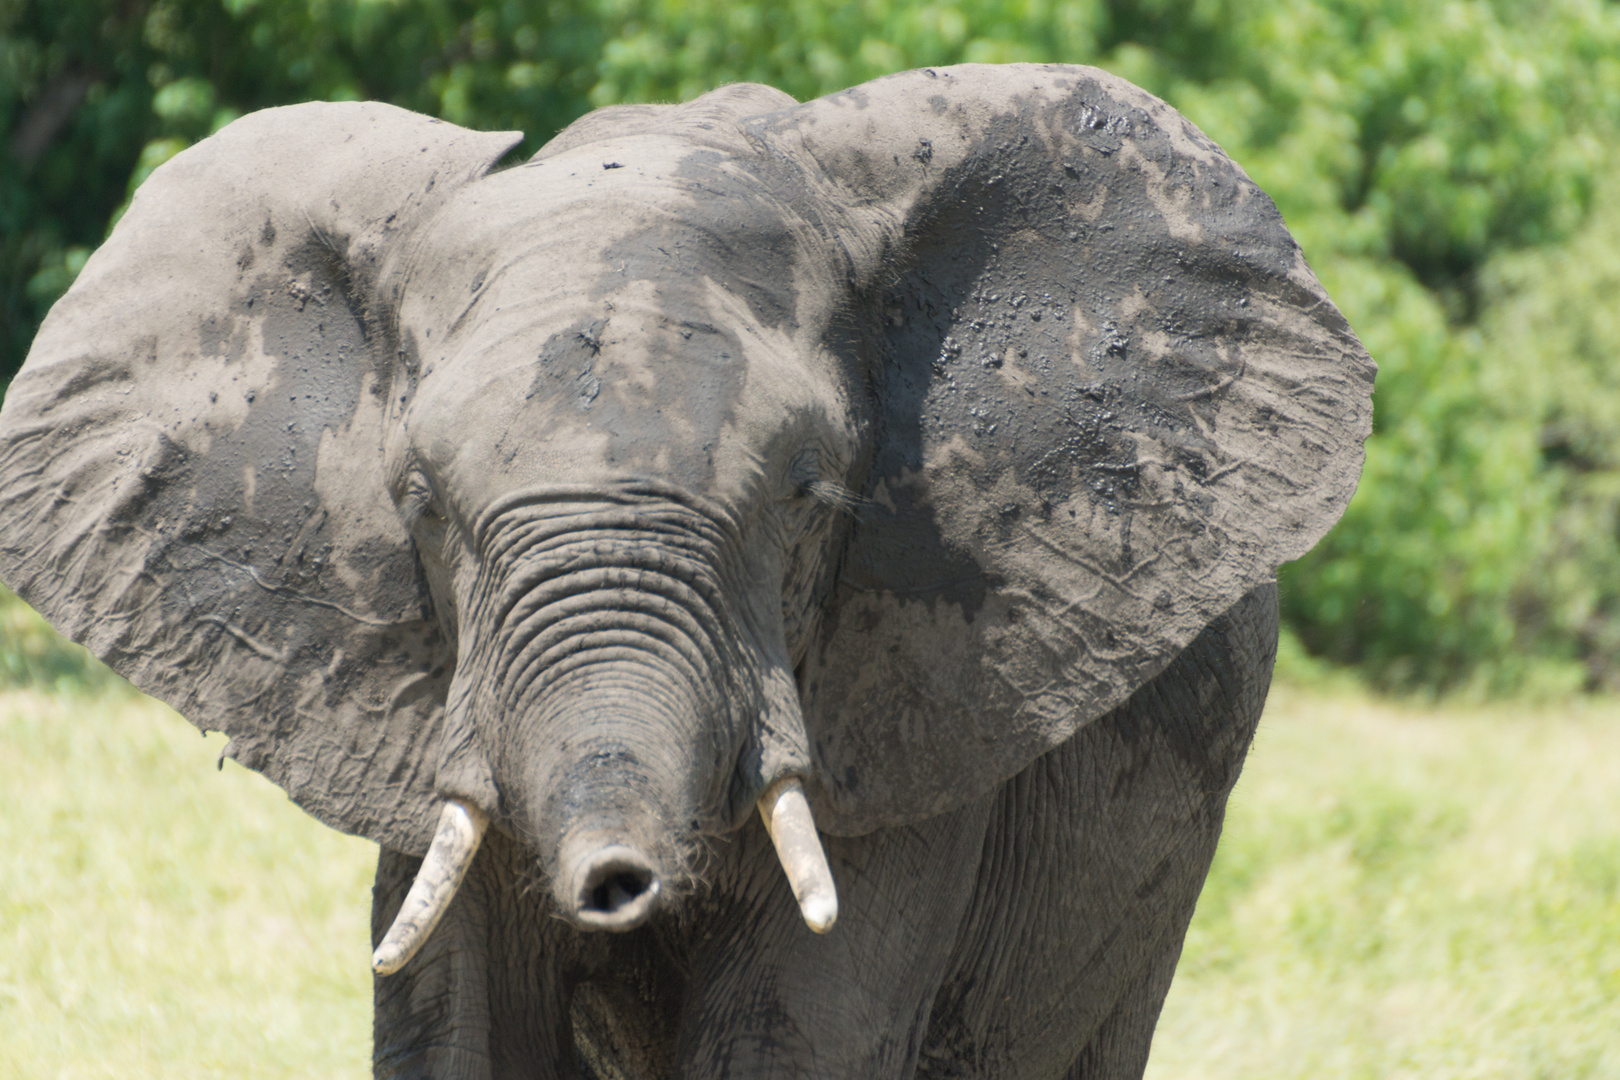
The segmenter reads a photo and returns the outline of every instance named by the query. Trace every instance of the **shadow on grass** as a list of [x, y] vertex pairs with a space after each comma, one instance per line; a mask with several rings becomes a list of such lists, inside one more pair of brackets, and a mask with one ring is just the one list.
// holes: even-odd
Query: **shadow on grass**
[[113, 672], [82, 647], [61, 637], [35, 612], [8, 590], [0, 585], [0, 689], [35, 688], [61, 692], [98, 693], [110, 691], [134, 692], [127, 682]]

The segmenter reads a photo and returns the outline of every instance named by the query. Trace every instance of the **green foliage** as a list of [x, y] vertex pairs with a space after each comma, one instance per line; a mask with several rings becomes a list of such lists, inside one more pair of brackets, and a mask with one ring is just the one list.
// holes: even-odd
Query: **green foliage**
[[1478, 332], [1458, 332], [1446, 322], [1435, 294], [1362, 258], [1336, 263], [1325, 282], [1345, 309], [1379, 313], [1359, 320], [1367, 346], [1380, 361], [1375, 424], [1360, 489], [1338, 529], [1284, 576], [1284, 608], [1290, 622], [1313, 651], [1359, 666], [1385, 683], [1402, 687], [1475, 683], [1485, 691], [1506, 690], [1547, 674], [1547, 658], [1519, 648], [1526, 613], [1520, 603], [1524, 581], [1537, 567], [1558, 495], [1542, 476], [1534, 403], [1497, 385], [1503, 369]]
[[1591, 684], [1620, 690], [1620, 361], [1620, 183], [1606, 179], [1595, 211], [1579, 234], [1563, 245], [1527, 250], [1496, 261], [1484, 277], [1484, 291], [1489, 300], [1480, 329], [1496, 356], [1500, 398], [1528, 402], [1541, 470], [1535, 481], [1544, 510], [1532, 572], [1521, 576], [1516, 602], [1521, 639], [1557, 647], [1584, 660]]
[[0, 124], [4, 124], [6, 165], [0, 180], [0, 381], [15, 371], [44, 312], [71, 280], [86, 251], [97, 245], [136, 185], [162, 161], [248, 110], [306, 100], [378, 98], [468, 125], [529, 130], [531, 150], [587, 108], [592, 64], [607, 33], [588, 5], [521, 3], [482, 5], [470, 0], [0, 0]]
[[1099, 55], [1098, 29], [1108, 18], [1102, 4], [1037, 0], [1023, 3], [983, 2], [913, 4], [882, 0], [838, 3], [825, 0], [791, 0], [786, 4], [705, 0], [605, 0], [604, 9], [621, 30], [603, 52], [590, 100], [596, 105], [649, 100], [681, 100], [725, 82], [746, 80], [770, 83], [804, 100], [895, 71], [967, 62], [1056, 61], [1085, 62]]
[[1394, 686], [1508, 690], [1532, 683], [1620, 685], [1620, 543], [1620, 447], [1612, 443], [1620, 406], [1612, 302], [1620, 189], [1596, 186], [1620, 161], [1609, 153], [1620, 117], [1620, 6], [1605, 0], [896, 0], [226, 0], [0, 0], [0, 109], [8, 163], [0, 178], [0, 381], [19, 363], [40, 317], [71, 281], [137, 184], [161, 162], [246, 110], [311, 98], [379, 98], [471, 126], [527, 130], [526, 153], [591, 105], [688, 98], [727, 81], [762, 80], [805, 99], [905, 67], [1015, 60], [1100, 64], [1167, 98], [1219, 141], [1277, 201], [1316, 269], [1382, 366], [1366, 477], [1341, 529], [1284, 577], [1285, 615], [1306, 649]]

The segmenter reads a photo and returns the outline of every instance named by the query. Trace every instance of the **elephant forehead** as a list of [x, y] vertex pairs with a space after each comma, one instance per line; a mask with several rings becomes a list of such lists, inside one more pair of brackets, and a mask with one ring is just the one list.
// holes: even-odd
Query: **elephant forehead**
[[422, 332], [438, 326], [437, 335], [487, 320], [496, 312], [578, 302], [614, 303], [631, 282], [649, 283], [657, 293], [654, 308], [676, 320], [713, 321], [712, 282], [745, 302], [751, 320], [790, 333], [824, 324], [847, 275], [827, 242], [826, 201], [812, 197], [802, 175], [790, 166], [669, 137], [640, 136], [596, 143], [482, 179], [451, 198], [404, 260], [402, 319]]
[[662, 477], [681, 484], [708, 486], [717, 435], [731, 424], [749, 375], [736, 337], [717, 328], [687, 338], [676, 332], [640, 332], [607, 315], [583, 315], [552, 329], [460, 355], [427, 373], [407, 416], [413, 443], [441, 467], [458, 461], [468, 483], [500, 487], [513, 483], [582, 479], [599, 468]]
[[[831, 372], [810, 324], [824, 322], [830, 290], [819, 289], [820, 306], [799, 304], [791, 250], [800, 242], [791, 230], [767, 230], [780, 255], [750, 262], [737, 256], [747, 230], [734, 237], [708, 204], [661, 172], [624, 188], [649, 195], [636, 203], [559, 168], [560, 179], [544, 184], [533, 169], [459, 201], [434, 227], [405, 272], [400, 334], [407, 367], [420, 372], [409, 411], [414, 442], [440, 459], [456, 459], [491, 486], [582, 478], [598, 470], [656, 476], [711, 495], [740, 496], [754, 484], [771, 443], [807, 412], [824, 418], [838, 410]], [[781, 222], [774, 208], [756, 217]]]
[[706, 320], [677, 318], [659, 309], [656, 286], [632, 281], [609, 303], [581, 302], [555, 311], [547, 322], [488, 325], [451, 356], [425, 367], [405, 418], [411, 442], [457, 489], [457, 497], [483, 504], [518, 486], [593, 482], [597, 477], [653, 476], [731, 506], [755, 493], [766, 470], [807, 443], [834, 437], [846, 418], [829, 359], [751, 318], [748, 304], [710, 281]]

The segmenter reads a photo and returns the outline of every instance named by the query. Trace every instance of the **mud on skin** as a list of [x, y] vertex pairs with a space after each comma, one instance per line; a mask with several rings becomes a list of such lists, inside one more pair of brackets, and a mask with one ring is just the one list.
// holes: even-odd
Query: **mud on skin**
[[1013, 65], [909, 71], [802, 105], [765, 86], [728, 86], [684, 105], [613, 107], [582, 118], [523, 165], [495, 168], [518, 136], [472, 132], [379, 104], [307, 104], [248, 115], [159, 168], [46, 323], [0, 411], [0, 577], [58, 627], [205, 729], [325, 823], [378, 842], [375, 1073], [402, 1077], [1065, 1078], [1138, 1076], [1269, 680], [1276, 640], [1275, 568], [1307, 551], [1341, 514], [1360, 472], [1374, 367], [1259, 189], [1215, 145], [1162, 102], [1097, 69]]

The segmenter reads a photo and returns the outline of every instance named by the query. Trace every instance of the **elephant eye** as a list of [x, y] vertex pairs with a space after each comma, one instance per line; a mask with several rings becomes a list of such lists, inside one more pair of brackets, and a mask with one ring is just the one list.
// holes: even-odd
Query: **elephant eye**
[[806, 490], [807, 494], [821, 504], [841, 513], [857, 517], [866, 504], [866, 500], [841, 484], [832, 481], [818, 480], [811, 483]]
[[819, 453], [813, 448], [806, 448], [795, 455], [789, 466], [787, 478], [791, 488], [790, 496], [800, 498], [809, 496], [812, 488], [820, 479]]
[[798, 498], [808, 498], [843, 513], [854, 514], [858, 512], [863, 503], [862, 499], [839, 482], [823, 478], [821, 455], [815, 448], [808, 448], [798, 453], [790, 464], [788, 478], [793, 487], [792, 496]]
[[407, 479], [404, 497], [401, 502], [401, 508], [410, 526], [437, 527], [444, 525], [446, 517], [431, 482], [420, 472], [412, 472]]

